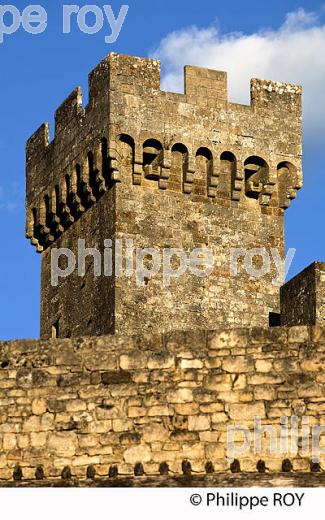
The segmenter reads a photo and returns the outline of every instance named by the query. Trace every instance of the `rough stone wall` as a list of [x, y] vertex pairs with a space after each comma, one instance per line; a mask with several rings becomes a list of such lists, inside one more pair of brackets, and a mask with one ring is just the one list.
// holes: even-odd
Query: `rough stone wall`
[[315, 262], [308, 267], [303, 271], [293, 278], [282, 287], [280, 292], [281, 302], [281, 321], [282, 325], [292, 326], [297, 325], [323, 325], [325, 320], [325, 264], [320, 262]]
[[[73, 336], [91, 336], [114, 333], [115, 329], [114, 325], [115, 309], [115, 290], [113, 277], [94, 277], [94, 260], [90, 255], [85, 262], [85, 275], [79, 276], [77, 266], [67, 278], [61, 278], [58, 287], [53, 286], [51, 282], [51, 248], [47, 248], [42, 255], [41, 300], [41, 337], [50, 338], [54, 336], [66, 338]], [[115, 234], [114, 218], [115, 210], [115, 188], [111, 188], [98, 202], [95, 206], [90, 207], [82, 219], [78, 220], [57, 239], [55, 247], [62, 248], [68, 248], [78, 258], [78, 239], [84, 239], [87, 248], [95, 248], [103, 253], [103, 236], [114, 240]], [[62, 270], [67, 265], [63, 257]], [[57, 329], [52, 334], [52, 328], [56, 323]]]
[[[93, 465], [98, 476], [107, 476], [111, 468], [117, 466], [119, 475], [132, 476], [135, 472], [156, 475], [168, 466], [170, 475], [180, 475], [184, 470], [184, 461], [190, 462], [193, 473], [205, 473], [207, 469], [222, 472], [229, 470], [226, 454], [227, 425], [237, 423], [252, 429], [253, 417], [261, 417], [263, 425], [273, 425], [280, 430], [280, 417], [307, 416], [312, 426], [324, 422], [325, 392], [324, 364], [325, 354], [325, 328], [294, 327], [270, 329], [258, 328], [211, 332], [177, 332], [164, 335], [137, 337], [108, 336], [104, 337], [45, 341], [0, 342], [0, 448], [0, 480], [11, 480], [15, 466], [20, 466], [25, 478], [34, 478], [36, 466], [42, 465], [46, 479], [60, 477], [63, 467], [70, 466], [73, 477], [85, 478], [87, 466]], [[264, 460], [269, 472], [281, 471], [283, 459], [290, 458], [294, 471], [308, 471], [310, 466], [310, 453], [286, 454], [269, 454], [265, 437], [259, 455], [250, 451], [239, 458], [242, 471], [256, 471], [257, 460]]]
[[[27, 236], [42, 254], [42, 337], [51, 338], [53, 325], [58, 324], [59, 337], [114, 333], [163, 332], [175, 329], [203, 329], [226, 323], [233, 326], [267, 325], [269, 312], [279, 312], [279, 290], [270, 281], [275, 278], [274, 268], [264, 279], [249, 278], [243, 270], [233, 280], [230, 275], [230, 247], [277, 249], [283, 255], [283, 213], [301, 186], [301, 87], [252, 79], [250, 106], [228, 103], [226, 73], [193, 67], [185, 67], [185, 94], [176, 94], [160, 91], [160, 65], [158, 61], [111, 54], [90, 74], [89, 103], [83, 110], [80, 89], [76, 89], [56, 112], [55, 139], [49, 144], [48, 125], [43, 125], [27, 143]], [[68, 245], [75, 252], [78, 238], [84, 238], [88, 248], [95, 242], [102, 253], [104, 239], [132, 239], [135, 247], [179, 247], [189, 252], [195, 247], [209, 246], [215, 257], [214, 271], [208, 279], [187, 275], [174, 280], [170, 288], [163, 288], [159, 276], [139, 289], [132, 280], [113, 276], [110, 281], [91, 278], [91, 269], [84, 281], [73, 276], [61, 281], [57, 288], [50, 285], [50, 257], [52, 248]], [[90, 324], [85, 318], [91, 306], [93, 310]]]

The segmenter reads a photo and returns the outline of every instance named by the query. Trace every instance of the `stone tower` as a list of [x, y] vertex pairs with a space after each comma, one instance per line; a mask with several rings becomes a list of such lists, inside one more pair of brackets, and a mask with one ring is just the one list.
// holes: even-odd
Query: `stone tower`
[[[226, 73], [194, 67], [185, 67], [185, 94], [160, 91], [160, 63], [155, 60], [111, 54], [101, 62], [89, 76], [89, 104], [83, 109], [81, 88], [76, 88], [55, 113], [55, 138], [49, 143], [49, 126], [45, 123], [27, 142], [27, 236], [42, 255], [41, 338], [88, 336], [116, 333], [129, 335], [141, 332], [166, 332], [177, 329], [212, 329], [218, 326], [267, 326], [270, 313], [280, 312], [279, 288], [271, 282], [277, 276], [273, 269], [262, 278], [251, 278], [243, 268], [233, 277], [230, 271], [230, 251], [234, 249], [275, 248], [284, 256], [284, 212], [302, 185], [301, 156], [301, 87], [253, 79], [251, 83], [251, 104], [247, 106], [228, 102]], [[80, 240], [84, 240], [85, 248], [97, 248], [102, 263], [109, 239], [115, 245], [118, 239], [124, 248], [127, 240], [136, 248], [179, 248], [188, 253], [199, 247], [209, 248], [214, 254], [214, 268], [209, 276], [201, 277], [188, 273], [172, 278], [169, 286], [162, 285], [162, 272], [138, 285], [134, 276], [119, 275], [115, 270], [111, 276], [94, 276], [94, 257], [89, 253], [82, 276], [77, 269], [54, 285], [51, 281], [51, 255], [58, 248], [67, 248], [77, 256]]]

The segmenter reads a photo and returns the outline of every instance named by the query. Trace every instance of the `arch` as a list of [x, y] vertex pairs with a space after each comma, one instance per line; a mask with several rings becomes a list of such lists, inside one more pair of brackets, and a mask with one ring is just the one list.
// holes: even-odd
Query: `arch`
[[175, 143], [171, 149], [171, 164], [170, 175], [168, 183], [168, 188], [174, 191], [182, 191], [182, 186], [185, 181], [188, 168], [188, 163], [189, 155], [187, 147], [181, 143]]
[[131, 183], [134, 169], [135, 155], [135, 141], [130, 135], [122, 133], [117, 138], [117, 156], [118, 162], [117, 167], [114, 167], [111, 173], [111, 180], [122, 180], [126, 182]]
[[205, 147], [200, 147], [196, 153], [196, 171], [194, 180], [193, 193], [194, 194], [203, 196], [207, 196], [208, 188], [213, 171], [213, 156], [212, 151]]
[[237, 161], [236, 157], [232, 152], [228, 151], [224, 151], [220, 156], [220, 171], [218, 189], [218, 196], [222, 198], [228, 199], [232, 199], [232, 193], [234, 189], [235, 181], [237, 170]]
[[278, 202], [280, 207], [285, 208], [289, 207], [291, 200], [296, 197], [298, 183], [297, 182], [297, 169], [295, 165], [288, 161], [283, 161], [278, 164], [277, 168], [278, 188]]
[[269, 173], [269, 167], [266, 161], [262, 158], [258, 156], [251, 156], [244, 161], [245, 186], [245, 193], [246, 197], [251, 198], [257, 200], [261, 195], [264, 184], [266, 184]]
[[177, 152], [183, 154], [183, 155], [188, 154], [188, 150], [186, 146], [184, 144], [180, 143], [175, 143], [172, 147], [171, 151], [173, 152]]
[[129, 135], [123, 133], [119, 135], [117, 139], [118, 143], [122, 145], [126, 145], [125, 147], [133, 150], [134, 152], [135, 146], [135, 142], [133, 138]]
[[278, 175], [289, 174], [295, 174], [297, 173], [297, 169], [295, 165], [288, 161], [284, 161], [278, 164], [277, 169]]
[[155, 180], [159, 179], [161, 166], [162, 166], [163, 150], [162, 144], [156, 139], [149, 139], [144, 142], [143, 147], [143, 168], [146, 178]]
[[196, 157], [201, 156], [205, 158], [209, 161], [212, 160], [213, 156], [211, 150], [205, 147], [201, 147], [197, 150]]

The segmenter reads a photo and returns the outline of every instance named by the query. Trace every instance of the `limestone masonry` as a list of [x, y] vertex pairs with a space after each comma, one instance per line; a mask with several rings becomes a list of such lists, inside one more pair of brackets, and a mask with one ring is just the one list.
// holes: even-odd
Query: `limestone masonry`
[[[154, 333], [190, 329], [213, 329], [216, 325], [243, 326], [268, 326], [270, 312], [279, 313], [279, 289], [270, 282], [277, 276], [273, 269], [264, 278], [254, 279], [246, 274], [231, 278], [229, 270], [231, 248], [276, 248], [283, 257], [284, 246], [284, 212], [302, 184], [301, 159], [301, 87], [255, 80], [251, 84], [251, 107], [228, 103], [226, 73], [192, 67], [185, 67], [185, 95], [160, 91], [160, 63], [156, 61], [111, 54], [89, 75], [89, 104], [83, 110], [81, 89], [76, 89], [55, 113], [55, 139], [49, 144], [49, 125], [43, 125], [27, 143], [27, 236], [42, 254], [41, 335], [45, 339], [52, 337], [52, 326], [59, 329], [58, 337], [79, 337], [85, 335]], [[77, 239], [85, 239], [87, 248], [95, 247], [103, 253], [105, 239], [132, 239], [136, 247], [179, 248], [189, 251], [200, 246], [207, 246], [215, 256], [214, 272], [208, 277], [201, 279], [184, 275], [165, 288], [158, 276], [142, 288], [137, 287], [134, 278], [106, 277], [94, 278], [93, 268], [86, 269], [86, 276], [80, 278], [76, 272], [53, 287], [50, 282], [51, 250], [58, 247], [68, 248], [77, 253]]]
[[[50, 143], [48, 123], [43, 125], [27, 142], [27, 170], [26, 235], [42, 256], [41, 341], [0, 342], [0, 481], [9, 481], [106, 477], [118, 481], [121, 476], [171, 476], [239, 472], [315, 472], [325, 467], [325, 454], [316, 465], [310, 448], [271, 454], [266, 434], [258, 454], [253, 446], [231, 463], [227, 457], [227, 426], [240, 424], [253, 435], [254, 417], [280, 432], [280, 418], [297, 416], [300, 425], [308, 417], [310, 426], [321, 425], [325, 408], [325, 327], [325, 264], [315, 263], [280, 289], [273, 281], [278, 277], [274, 262], [264, 276], [252, 277], [239, 260], [237, 276], [230, 271], [230, 257], [232, 249], [276, 251], [284, 257], [284, 213], [302, 186], [301, 86], [252, 79], [250, 106], [228, 102], [226, 73], [194, 67], [185, 67], [185, 94], [178, 94], [160, 91], [160, 62], [110, 53], [89, 76], [89, 103], [83, 108], [81, 90], [77, 87], [56, 112], [54, 138]], [[64, 247], [77, 255], [79, 239], [104, 255], [106, 241], [132, 241], [135, 248], [179, 248], [188, 253], [203, 246], [213, 252], [214, 266], [211, 275], [202, 278], [189, 273], [173, 278], [169, 286], [164, 286], [161, 273], [139, 286], [134, 277], [94, 275], [94, 257], [88, 255], [84, 277], [76, 271], [55, 285], [51, 281], [52, 252]]]

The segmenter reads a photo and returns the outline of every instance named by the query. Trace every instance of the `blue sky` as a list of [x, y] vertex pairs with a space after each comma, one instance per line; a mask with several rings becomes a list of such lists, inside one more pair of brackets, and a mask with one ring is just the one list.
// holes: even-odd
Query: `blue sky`
[[[0, 338], [8, 339], [39, 336], [40, 257], [24, 237], [25, 159], [24, 155], [25, 141], [43, 121], [48, 120], [52, 125], [54, 110], [77, 84], [87, 91], [87, 74], [106, 54], [112, 51], [142, 56], [158, 56], [163, 60], [164, 88], [179, 88], [180, 71], [185, 61], [189, 63], [229, 70], [230, 93], [234, 101], [243, 101], [249, 94], [248, 78], [256, 73], [265, 78], [303, 83], [305, 90], [304, 187], [286, 214], [286, 246], [298, 249], [289, 277], [315, 260], [325, 260], [323, 235], [325, 179], [324, 173], [325, 97], [323, 93], [325, 81], [325, 10], [323, 2], [271, 0], [273, 2], [230, 0], [223, 2], [216, 0], [167, 0], [156, 2], [148, 0], [128, 0], [130, 8], [116, 44], [105, 44], [105, 36], [110, 32], [107, 23], [97, 35], [84, 35], [74, 23], [70, 34], [62, 35], [62, 5], [68, 1], [41, 2], [48, 14], [48, 28], [42, 35], [30, 35], [21, 29], [0, 43], [0, 158], [0, 224], [1, 244], [0, 267]], [[98, 7], [110, 3], [117, 14], [121, 2], [97, 2]], [[19, 0], [11, 2], [22, 11], [29, 4]], [[79, 1], [80, 6], [91, 3]]]

